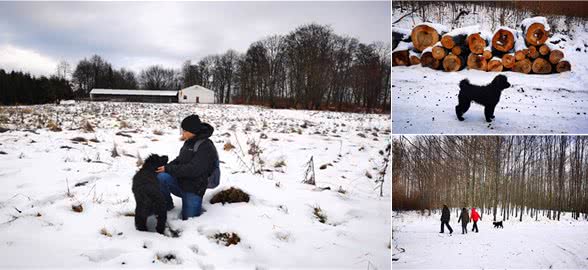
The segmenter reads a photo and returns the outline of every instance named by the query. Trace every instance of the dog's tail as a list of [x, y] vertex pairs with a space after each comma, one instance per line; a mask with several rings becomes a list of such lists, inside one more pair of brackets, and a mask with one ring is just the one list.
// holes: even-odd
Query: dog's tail
[[467, 86], [471, 85], [468, 79], [467, 78], [462, 80], [461, 80], [459, 84], [460, 89], [464, 90], [462, 89], [469, 87]]

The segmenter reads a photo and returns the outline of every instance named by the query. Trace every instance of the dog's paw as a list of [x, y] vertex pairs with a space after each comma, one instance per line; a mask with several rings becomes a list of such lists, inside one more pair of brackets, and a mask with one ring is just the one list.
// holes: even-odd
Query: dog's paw
[[495, 119], [495, 116], [493, 115], [489, 118], [494, 119]]
[[462, 117], [458, 117], [459, 122], [460, 121], [464, 121], [466, 119]]
[[492, 123], [492, 119], [488, 118], [485, 120], [490, 123], [491, 121]]

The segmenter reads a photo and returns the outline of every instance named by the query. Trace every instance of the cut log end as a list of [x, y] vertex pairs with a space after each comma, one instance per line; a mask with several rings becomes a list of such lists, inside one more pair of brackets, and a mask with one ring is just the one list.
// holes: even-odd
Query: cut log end
[[526, 74], [530, 73], [532, 68], [532, 64], [530, 60], [528, 59], [523, 59], [523, 60], [515, 62], [514, 67], [513, 65], [512, 71]]
[[410, 64], [409, 54], [408, 50], [401, 50], [403, 51], [399, 51], [393, 52], [392, 57], [392, 66], [409, 66]]
[[503, 29], [499, 29], [494, 35], [492, 39], [492, 47], [497, 50], [503, 52], [507, 52], [511, 50], [514, 46], [515, 41], [514, 36], [511, 31], [510, 31]]
[[467, 59], [467, 65], [468, 69], [475, 69], [485, 71], [487, 71], [487, 62], [484, 58], [483, 56], [472, 53], [470, 53]]
[[518, 61], [524, 60], [526, 58], [526, 54], [524, 50], [520, 50], [522, 51], [516, 51], [515, 54], [515, 60]]
[[452, 36], [446, 35], [444, 35], [441, 39], [441, 43], [443, 47], [447, 49], [451, 49], [456, 45], [454, 41]]
[[545, 56], [549, 54], [550, 50], [548, 46], [544, 44], [539, 47], [539, 53], [543, 56]]
[[454, 46], [451, 50], [452, 54], [457, 55], [461, 55], [463, 51], [461, 47], [459, 46]]
[[511, 69], [514, 65], [515, 61], [515, 56], [508, 54], [504, 54], [502, 58], [502, 64], [504, 67], [505, 68]]
[[554, 50], [550, 52], [549, 58], [549, 62], [553, 64], [557, 64], [563, 57], [564, 59], [564, 53], [560, 50]]
[[479, 33], [475, 33], [468, 36], [466, 40], [467, 45], [469, 49], [472, 53], [478, 54], [482, 54], [486, 45], [486, 41], [481, 37]]
[[490, 60], [488, 63], [488, 71], [495, 72], [501, 72], [503, 69], [503, 65], [501, 60]]
[[572, 70], [571, 69], [571, 64], [567, 61], [563, 60], [565, 61], [560, 61], [556, 66], [556, 70], [559, 74], [560, 73]]
[[451, 54], [448, 54], [443, 60], [443, 69], [448, 72], [458, 71], [462, 69], [465, 65], [465, 61], [459, 56]]
[[482, 53], [483, 57], [487, 60], [490, 60], [492, 57], [492, 52], [489, 50], [484, 50], [483, 55]]
[[426, 67], [428, 67], [434, 69], [439, 69], [439, 68], [441, 65], [441, 61], [438, 60], [433, 57], [432, 52], [425, 52], [427, 53], [423, 53], [420, 60], [421, 62], [421, 66]]
[[538, 58], [534, 60], [532, 66], [532, 71], [537, 74], [547, 74], [551, 73], [552, 69], [550, 62], [542, 58]]
[[415, 55], [411, 55], [410, 58], [410, 64], [413, 65], [419, 65], [420, 63], [420, 59], [419, 57]]
[[433, 45], [439, 41], [439, 35], [435, 29], [426, 25], [421, 25], [414, 27], [411, 34], [411, 38], [414, 47], [418, 52], [422, 52], [424, 49]]
[[534, 59], [540, 56], [539, 52], [535, 46], [529, 46], [529, 50], [528, 57], [532, 59]]
[[544, 44], [548, 37], [548, 33], [545, 29], [544, 25], [540, 23], [533, 23], [526, 29], [525, 30], [524, 37], [525, 35], [525, 40], [528, 44], [536, 46]]
[[434, 58], [438, 60], [442, 60], [446, 55], [446, 49], [443, 47], [437, 46], [432, 49], [432, 54]]

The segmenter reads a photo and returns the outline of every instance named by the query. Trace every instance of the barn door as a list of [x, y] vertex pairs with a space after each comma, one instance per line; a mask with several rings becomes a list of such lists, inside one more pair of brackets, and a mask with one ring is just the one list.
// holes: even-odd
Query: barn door
[[199, 103], [199, 97], [196, 97], [196, 103]]

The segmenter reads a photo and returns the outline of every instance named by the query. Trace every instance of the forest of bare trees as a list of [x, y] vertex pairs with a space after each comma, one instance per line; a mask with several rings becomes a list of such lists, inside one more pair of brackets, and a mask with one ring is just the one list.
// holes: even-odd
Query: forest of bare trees
[[[137, 77], [134, 72], [122, 68], [118, 70], [100, 56], [95, 55], [78, 63], [73, 72], [73, 84], [79, 96], [87, 96], [92, 88], [133, 89], [178, 89], [198, 84], [215, 91], [217, 103], [261, 104], [274, 108], [324, 109], [339, 110], [390, 111], [390, 78], [391, 68], [389, 43], [377, 42], [369, 44], [361, 43], [355, 38], [335, 34], [330, 26], [309, 24], [298, 27], [287, 35], [272, 35], [252, 43], [246, 52], [240, 53], [232, 49], [220, 54], [208, 55], [195, 62], [185, 61], [180, 69], [166, 68], [155, 64], [141, 71]], [[58, 74], [63, 69], [58, 66]]]
[[588, 137], [584, 136], [404, 136], [393, 138], [392, 154], [393, 210], [412, 210], [439, 209], [444, 203], [451, 207], [479, 207], [482, 213], [490, 214], [494, 220], [523, 219], [537, 219], [539, 215], [559, 220], [561, 212], [571, 212], [573, 218], [588, 218]]

